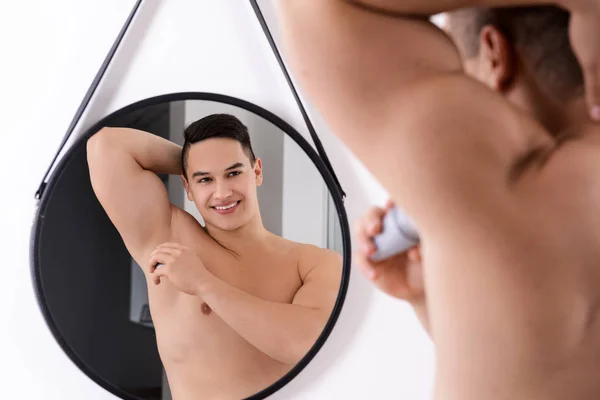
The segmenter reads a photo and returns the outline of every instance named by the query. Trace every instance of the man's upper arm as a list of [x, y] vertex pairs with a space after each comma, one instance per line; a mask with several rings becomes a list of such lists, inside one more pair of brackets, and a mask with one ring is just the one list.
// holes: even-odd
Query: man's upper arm
[[451, 224], [463, 219], [465, 212], [472, 216], [476, 206], [489, 210], [490, 202], [499, 201], [506, 188], [506, 175], [514, 161], [531, 147], [533, 134], [541, 132], [542, 128], [518, 113], [498, 94], [463, 74], [459, 53], [450, 38], [427, 20], [383, 16], [337, 0], [310, 2], [299, 0], [280, 0], [284, 36], [289, 50], [288, 56], [298, 78], [332, 130], [366, 166], [390, 193], [391, 197], [414, 218], [419, 228], [428, 231], [431, 225], [437, 232], [442, 216]]
[[321, 310], [325, 311], [329, 313], [333, 310], [339, 291], [341, 280], [342, 264], [342, 259], [340, 255], [334, 251], [325, 249], [315, 248], [308, 248], [299, 261], [299, 271], [303, 280], [303, 284], [294, 297], [293, 304]]
[[[462, 67], [458, 51], [450, 38], [434, 25], [424, 20], [385, 16], [370, 12], [340, 0], [327, 0], [316, 2], [297, 0], [281, 0], [276, 3], [281, 11], [283, 39], [286, 45], [286, 55], [293, 67], [293, 71], [312, 100], [338, 134], [343, 135], [350, 143], [355, 136], [364, 136], [345, 132], [344, 127], [350, 126], [351, 130], [364, 133], [372, 131], [373, 123], [380, 123], [383, 117], [388, 115], [400, 92], [416, 83], [445, 74], [462, 73]], [[358, 112], [360, 116], [357, 120], [354, 115]]]
[[129, 154], [98, 134], [88, 141], [88, 162], [93, 190], [108, 216], [119, 232], [126, 246], [133, 257], [140, 265], [145, 265], [145, 260], [151, 250], [159, 243], [170, 240], [171, 219], [172, 211], [165, 186], [157, 175], [150, 171], [144, 170]]

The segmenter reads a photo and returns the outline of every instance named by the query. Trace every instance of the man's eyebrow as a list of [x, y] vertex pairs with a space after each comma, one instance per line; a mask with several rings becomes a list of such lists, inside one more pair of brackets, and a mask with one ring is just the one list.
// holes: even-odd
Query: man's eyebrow
[[227, 171], [233, 169], [239, 168], [243, 166], [244, 165], [240, 162], [238, 162], [225, 169]]
[[201, 171], [197, 171], [192, 174], [192, 177], [202, 176], [203, 175], [207, 175], [210, 173], [202, 171]]
[[[239, 168], [243, 166], [243, 163], [239, 162], [236, 163], [226, 168], [225, 171], [228, 171], [234, 169]], [[202, 176], [205, 175], [209, 175], [209, 172], [199, 171], [197, 171], [192, 174], [192, 177]]]

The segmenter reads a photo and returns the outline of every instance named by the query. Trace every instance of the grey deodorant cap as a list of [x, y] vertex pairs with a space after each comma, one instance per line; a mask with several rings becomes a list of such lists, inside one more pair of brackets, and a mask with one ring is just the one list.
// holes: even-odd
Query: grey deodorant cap
[[378, 235], [374, 237], [374, 242], [376, 246], [377, 250], [370, 258], [374, 261], [380, 261], [406, 251], [419, 243], [419, 235], [413, 222], [399, 207], [394, 207], [385, 216], [383, 222], [382, 232]]

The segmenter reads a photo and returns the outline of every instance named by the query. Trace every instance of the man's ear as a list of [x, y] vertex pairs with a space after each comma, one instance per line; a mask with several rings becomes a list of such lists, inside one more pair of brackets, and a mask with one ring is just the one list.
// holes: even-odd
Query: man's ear
[[506, 91], [514, 81], [517, 70], [516, 63], [516, 56], [514, 46], [506, 37], [502, 32], [492, 25], [487, 25], [482, 30], [480, 36], [480, 60], [483, 64], [485, 80], [488, 85], [494, 90], [502, 92]]
[[262, 162], [260, 158], [256, 158], [256, 160], [254, 166], [254, 172], [257, 186], [261, 186], [263, 181], [262, 164]]
[[191, 191], [189, 187], [189, 183], [184, 175], [180, 175], [184, 188], [186, 192], [187, 197], [189, 201], [193, 201], [193, 197]]

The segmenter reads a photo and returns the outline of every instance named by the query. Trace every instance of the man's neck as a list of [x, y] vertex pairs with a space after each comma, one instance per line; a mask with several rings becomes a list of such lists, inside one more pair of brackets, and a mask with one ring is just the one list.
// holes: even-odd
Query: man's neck
[[227, 249], [238, 255], [245, 252], [247, 249], [254, 248], [264, 243], [264, 242], [271, 234], [264, 226], [259, 214], [248, 223], [234, 230], [226, 231], [213, 226], [208, 225], [206, 227], [208, 234], [220, 244]]
[[594, 121], [590, 119], [584, 96], [580, 96], [568, 102], [565, 107], [565, 113], [569, 126], [579, 126], [588, 124]]
[[584, 96], [578, 96], [568, 101], [560, 100], [532, 90], [526, 92], [522, 92], [511, 101], [530, 115], [542, 125], [552, 136], [557, 137], [571, 131], [578, 131], [582, 126], [591, 122], [586, 107]]
[[542, 123], [553, 137], [561, 137], [565, 135], [571, 135], [580, 133], [583, 126], [592, 122], [587, 111], [584, 97], [578, 97], [566, 102], [556, 103], [547, 109], [545, 115], [550, 116]]

